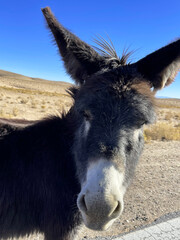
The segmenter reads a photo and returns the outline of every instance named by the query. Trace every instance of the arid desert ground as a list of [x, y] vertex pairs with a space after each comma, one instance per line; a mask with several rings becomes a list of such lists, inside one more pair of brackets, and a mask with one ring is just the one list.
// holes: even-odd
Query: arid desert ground
[[[125, 196], [125, 208], [122, 215], [107, 232], [95, 232], [83, 227], [79, 235], [82, 238], [86, 238], [100, 236], [113, 236], [136, 229], [140, 226], [148, 224], [167, 214], [180, 211], [180, 122], [180, 99], [157, 99], [157, 122], [151, 126], [145, 127], [144, 133], [146, 142], [144, 152], [139, 162], [134, 180], [127, 192]], [[55, 82], [32, 78], [0, 70], [0, 118], [13, 118], [33, 120], [40, 119], [52, 115], [60, 115], [62, 111], [67, 111], [72, 103], [71, 99], [65, 90], [71, 85], [69, 83], [59, 82]], [[42, 235], [33, 234], [33, 235], [26, 238], [30, 239], [42, 239]]]

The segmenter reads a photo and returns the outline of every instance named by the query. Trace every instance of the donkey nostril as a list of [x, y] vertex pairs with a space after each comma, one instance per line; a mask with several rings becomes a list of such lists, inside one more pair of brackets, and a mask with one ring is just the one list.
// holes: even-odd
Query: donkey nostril
[[113, 210], [110, 215], [111, 217], [113, 215], [115, 217], [119, 216], [119, 215], [121, 211], [121, 205], [119, 201], [117, 201], [117, 204]]
[[118, 201], [117, 205], [113, 213], [119, 213], [121, 209], [121, 205], [119, 201]]
[[85, 195], [82, 195], [80, 199], [79, 200], [79, 206], [82, 211], [87, 212], [87, 208], [85, 200]]

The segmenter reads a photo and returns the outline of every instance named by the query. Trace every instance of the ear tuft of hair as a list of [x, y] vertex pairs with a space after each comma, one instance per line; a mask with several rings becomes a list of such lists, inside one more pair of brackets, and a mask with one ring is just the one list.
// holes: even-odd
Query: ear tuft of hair
[[115, 59], [119, 64], [120, 65], [126, 65], [128, 60], [134, 52], [135, 51], [128, 51], [128, 49], [124, 49], [121, 57], [118, 57], [118, 56], [113, 43], [109, 36], [107, 35], [108, 40], [99, 35], [98, 34], [94, 40], [94, 43], [98, 45], [98, 47], [94, 46], [93, 46], [100, 54], [101, 55], [107, 59]]

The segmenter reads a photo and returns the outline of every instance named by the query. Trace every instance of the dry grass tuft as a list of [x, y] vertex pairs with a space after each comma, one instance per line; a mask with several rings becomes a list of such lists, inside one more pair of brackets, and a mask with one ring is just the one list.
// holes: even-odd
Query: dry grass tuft
[[178, 113], [176, 113], [174, 117], [176, 120], [180, 120], [180, 112]]
[[34, 100], [32, 100], [31, 103], [31, 108], [35, 108], [33, 109], [37, 108], [37, 102]]
[[164, 119], [168, 121], [172, 119], [173, 117], [173, 113], [171, 112], [167, 112]]
[[18, 108], [16, 107], [14, 107], [12, 111], [13, 116], [16, 116], [14, 117], [18, 116], [19, 112]]
[[24, 99], [21, 99], [20, 103], [23, 104], [24, 104], [28, 103], [28, 99], [22, 98]]

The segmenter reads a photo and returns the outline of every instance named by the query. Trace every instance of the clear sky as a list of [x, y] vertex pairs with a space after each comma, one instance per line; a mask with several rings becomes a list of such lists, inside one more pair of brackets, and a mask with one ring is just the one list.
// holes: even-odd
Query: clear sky
[[[1, 7], [0, 22], [0, 69], [14, 72], [33, 77], [37, 77], [51, 80], [72, 81], [66, 74], [56, 47], [52, 43], [52, 38], [45, 26], [45, 21], [41, 12], [42, 7], [50, 6], [53, 12], [60, 22], [83, 40], [90, 44], [94, 44], [92, 40], [95, 35], [99, 34], [105, 37], [107, 33], [111, 38], [119, 55], [121, 54], [124, 47], [129, 47], [130, 50], [136, 50], [131, 60], [136, 61], [146, 55], [180, 37], [180, 0], [153, 0], [149, 1], [141, 0], [107, 0], [93, 0], [89, 1], [81, 0], [70, 0], [66, 1], [62, 0], [16, 0], [1, 0], [0, 7]], [[159, 96], [163, 96], [180, 98], [180, 73], [173, 84], [169, 87], [158, 93]]]

